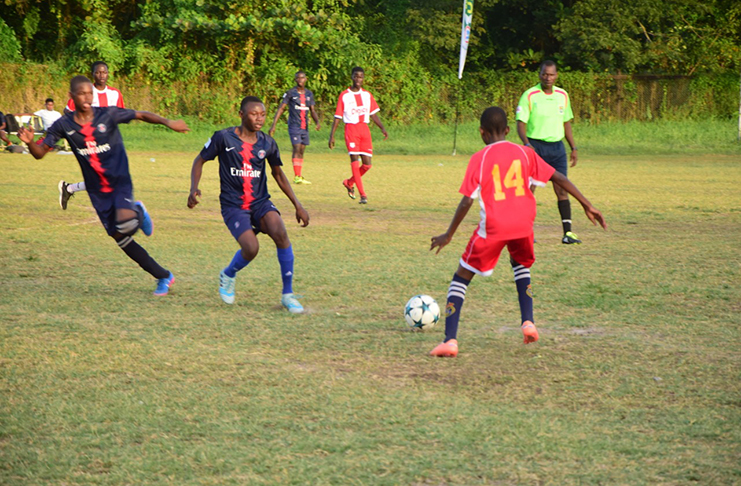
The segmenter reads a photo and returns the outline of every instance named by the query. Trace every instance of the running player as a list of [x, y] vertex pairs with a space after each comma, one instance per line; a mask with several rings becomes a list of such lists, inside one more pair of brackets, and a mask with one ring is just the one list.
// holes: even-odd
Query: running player
[[288, 130], [293, 149], [292, 156], [292, 161], [294, 173], [294, 184], [312, 184], [302, 176], [303, 162], [305, 147], [309, 145], [309, 136], [307, 112], [310, 112], [315, 124], [316, 130], [320, 131], [320, 123], [318, 115], [315, 109], [315, 98], [312, 92], [305, 87], [307, 79], [305, 72], [299, 70], [295, 76], [296, 86], [285, 93], [280, 104], [268, 133], [273, 138], [277, 121], [282, 114], [286, 106], [288, 106]]
[[360, 204], [367, 204], [368, 200], [362, 181], [362, 176], [371, 169], [372, 164], [371, 160], [373, 153], [371, 133], [368, 125], [371, 119], [379, 127], [384, 136], [384, 140], [388, 140], [388, 134], [377, 114], [380, 110], [372, 94], [362, 89], [364, 78], [364, 70], [360, 67], [353, 67], [352, 72], [352, 86], [340, 94], [329, 139], [329, 148], [333, 149], [335, 145], [334, 134], [341, 119], [345, 124], [345, 139], [351, 163], [352, 177], [343, 181], [343, 185], [347, 191], [348, 196], [352, 199], [356, 198], [354, 185], [357, 185], [361, 197]]
[[530, 276], [530, 268], [534, 262], [533, 227], [536, 211], [535, 199], [529, 187], [530, 183], [543, 186], [550, 180], [557, 183], [580, 202], [592, 223], [607, 228], [603, 217], [568, 179], [546, 163], [530, 148], [508, 142], [505, 138], [509, 131], [505, 112], [500, 107], [489, 107], [482, 113], [480, 124], [480, 133], [486, 147], [471, 157], [460, 191], [463, 195], [447, 232], [432, 238], [430, 250], [437, 248], [437, 253], [448, 244], [476, 198], [480, 200], [481, 220], [471, 237], [449, 287], [446, 306], [445, 340], [431, 351], [430, 355], [442, 357], [455, 357], [458, 353], [457, 333], [460, 315], [468, 285], [475, 275], [490, 276], [504, 247], [508, 249], [518, 295], [521, 314], [521, 326], [525, 344], [538, 341], [538, 333], [534, 323]]
[[304, 227], [309, 224], [309, 216], [296, 197], [283, 171], [278, 147], [274, 139], [260, 131], [266, 121], [266, 110], [261, 100], [253, 95], [243, 98], [240, 108], [241, 125], [220, 130], [214, 133], [193, 162], [188, 207], [193, 209], [198, 203], [202, 191], [198, 188], [204, 164], [218, 156], [220, 181], [220, 201], [223, 220], [240, 246], [229, 264], [220, 274], [219, 295], [226, 304], [233, 304], [235, 300], [235, 282], [237, 272], [248, 265], [256, 256], [259, 250], [258, 233], [266, 233], [276, 244], [283, 285], [281, 303], [290, 313], [302, 313], [303, 308], [294, 295], [292, 287], [294, 260], [294, 253], [283, 221], [278, 211], [271, 201], [268, 191], [266, 170], [269, 166], [273, 178], [295, 207], [297, 221]]
[[[571, 124], [573, 114], [568, 92], [554, 85], [558, 77], [556, 63], [549, 60], [542, 62], [539, 73], [540, 83], [526, 91], [521, 97], [516, 110], [517, 132], [524, 145], [533, 148], [537, 154], [564, 176], [568, 176], [568, 163], [565, 148], [562, 140], [565, 138], [571, 148], [571, 167], [577, 166], [578, 152], [573, 136]], [[576, 234], [572, 232], [571, 208], [567, 191], [554, 181], [553, 186], [562, 223], [563, 233], [562, 244], [580, 244], [581, 242]]]
[[81, 168], [91, 202], [107, 232], [127, 255], [158, 281], [154, 294], [158, 296], [166, 295], [174, 281], [173, 273], [160, 266], [132, 237], [139, 228], [147, 237], [153, 233], [153, 223], [142, 202], [134, 201], [132, 184], [127, 156], [119, 128], [120, 124], [136, 119], [155, 124], [161, 124], [177, 132], [185, 132], [189, 130], [185, 122], [181, 120], [169, 120], [152, 113], [111, 107], [107, 108], [92, 107], [93, 85], [86, 76], [77, 76], [70, 81], [70, 94], [76, 111], [67, 113], [50, 127], [42, 144], [35, 144], [33, 130], [21, 126], [18, 132], [19, 138], [28, 145], [29, 150], [36, 159], [42, 159], [61, 138], [67, 139]]
[[[115, 106], [119, 108], [125, 108], [122, 93], [117, 89], [107, 85], [107, 81], [109, 77], [109, 70], [107, 64], [102, 61], [97, 61], [92, 64], [93, 90], [94, 95], [92, 105], [94, 107], [110, 107]], [[59, 203], [62, 209], [66, 210], [70, 198], [77, 192], [86, 190], [86, 185], [84, 181], [76, 183], [69, 184], [62, 180], [58, 183], [59, 199]], [[65, 108], [65, 113], [71, 112], [75, 112], [75, 106], [71, 97]]]

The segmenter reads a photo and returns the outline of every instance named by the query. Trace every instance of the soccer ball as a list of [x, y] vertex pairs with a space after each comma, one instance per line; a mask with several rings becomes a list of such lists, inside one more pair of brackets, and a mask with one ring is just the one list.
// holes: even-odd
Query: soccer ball
[[418, 329], [427, 329], [433, 327], [439, 319], [440, 315], [440, 308], [436, 301], [428, 295], [415, 295], [406, 303], [404, 314], [406, 321], [411, 328]]

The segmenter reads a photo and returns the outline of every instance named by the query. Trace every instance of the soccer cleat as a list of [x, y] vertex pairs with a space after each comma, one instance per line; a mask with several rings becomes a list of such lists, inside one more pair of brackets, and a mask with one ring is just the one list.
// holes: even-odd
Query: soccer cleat
[[222, 300], [227, 304], [233, 304], [235, 300], [235, 282], [236, 278], [229, 277], [222, 271], [220, 274], [219, 289], [219, 293]]
[[164, 278], [158, 279], [156, 288], [154, 292], [154, 296], [164, 296], [168, 294], [170, 288], [174, 282], [175, 278], [171, 271], [168, 277]]
[[298, 184], [311, 185], [312, 183], [304, 178], [303, 176], [300, 176], [300, 180], [298, 183]]
[[60, 180], [58, 184], [59, 196], [59, 203], [62, 209], [66, 210], [69, 199], [74, 196], [74, 193], [70, 193], [67, 188], [70, 185], [63, 180]]
[[581, 240], [579, 240], [577, 235], [574, 233], [569, 231], [564, 234], [562, 241], [563, 244], [581, 244]]
[[342, 185], [343, 183], [343, 185], [347, 191], [348, 196], [352, 199], [356, 199], [355, 193], [355, 189], [353, 186], [349, 185], [348, 180], [343, 180]]
[[283, 294], [281, 298], [281, 304], [291, 313], [303, 313], [304, 309], [302, 305], [297, 300], [293, 293], [289, 293], [287, 294]]
[[299, 176], [295, 176], [293, 182], [295, 184], [301, 184], [301, 177]]
[[360, 204], [367, 204], [368, 202], [368, 200], [366, 196], [361, 196], [359, 203]]
[[134, 204], [141, 210], [142, 218], [141, 225], [140, 227], [143, 233], [147, 236], [151, 236], [153, 233], [153, 222], [142, 201], [138, 201]]
[[523, 333], [524, 339], [524, 344], [532, 343], [538, 341], [539, 337], [537, 329], [534, 324], [530, 321], [525, 321], [521, 327]]
[[438, 345], [429, 353], [431, 356], [442, 357], [456, 357], [458, 353], [458, 344], [456, 339], [452, 339]]

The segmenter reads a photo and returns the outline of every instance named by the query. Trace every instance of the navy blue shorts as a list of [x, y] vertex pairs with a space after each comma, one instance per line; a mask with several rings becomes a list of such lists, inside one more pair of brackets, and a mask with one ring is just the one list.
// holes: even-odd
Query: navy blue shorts
[[226, 225], [236, 240], [246, 231], [252, 229], [256, 234], [261, 232], [260, 221], [269, 212], [274, 211], [280, 213], [270, 200], [266, 200], [256, 205], [253, 204], [250, 210], [246, 210], [236, 207], [232, 207], [222, 208], [222, 216]]
[[533, 139], [529, 139], [529, 141], [535, 151], [543, 160], [554, 168], [558, 172], [567, 177], [568, 164], [568, 160], [563, 142], [549, 142]]
[[300, 144], [308, 146], [309, 144], [309, 133], [308, 129], [289, 128], [289, 136], [291, 140], [291, 145], [298, 145]]
[[88, 192], [89, 197], [96, 212], [108, 235], [112, 236], [117, 233], [116, 222], [116, 209], [130, 209], [136, 211], [135, 201], [133, 195], [133, 188], [130, 184], [123, 187], [117, 187], [110, 193], [106, 193]]

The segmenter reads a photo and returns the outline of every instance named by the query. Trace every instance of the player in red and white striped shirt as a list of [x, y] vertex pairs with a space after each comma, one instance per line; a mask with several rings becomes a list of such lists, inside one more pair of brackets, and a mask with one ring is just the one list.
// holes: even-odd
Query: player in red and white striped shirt
[[[92, 64], [93, 94], [92, 107], [114, 107], [125, 108], [122, 94], [118, 89], [108, 86], [107, 82], [109, 75], [109, 70], [107, 64], [102, 61], [97, 61]], [[69, 199], [75, 192], [86, 191], [85, 181], [81, 182], [69, 184], [62, 179], [58, 184], [60, 206], [65, 210]], [[64, 109], [65, 113], [74, 112], [75, 108], [74, 102], [71, 98]]]
[[331, 129], [329, 140], [329, 148], [333, 149], [335, 144], [334, 133], [341, 119], [345, 124], [345, 140], [351, 162], [352, 177], [343, 181], [343, 185], [347, 190], [349, 198], [356, 199], [354, 185], [357, 185], [361, 197], [360, 204], [367, 204], [367, 198], [361, 178], [372, 167], [371, 159], [373, 154], [372, 141], [369, 125], [371, 120], [379, 127], [384, 136], [384, 140], [388, 140], [388, 134], [377, 114], [380, 110], [372, 94], [362, 89], [364, 78], [364, 69], [356, 66], [352, 71], [352, 86], [340, 94], [337, 105], [334, 122]]

